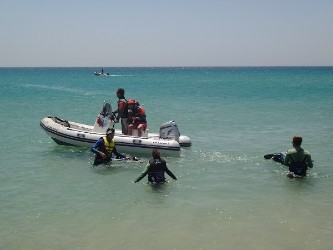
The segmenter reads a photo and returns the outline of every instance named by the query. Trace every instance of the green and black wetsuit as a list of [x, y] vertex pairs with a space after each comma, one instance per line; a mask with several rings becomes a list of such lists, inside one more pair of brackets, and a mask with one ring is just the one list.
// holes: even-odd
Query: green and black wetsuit
[[163, 158], [159, 158], [157, 159], [151, 158], [148, 163], [145, 169], [142, 173], [134, 182], [138, 182], [142, 179], [148, 174], [148, 182], [153, 183], [163, 183], [165, 182], [165, 178], [164, 173], [167, 173], [172, 179], [177, 180], [176, 176], [169, 170], [166, 164], [166, 162]]

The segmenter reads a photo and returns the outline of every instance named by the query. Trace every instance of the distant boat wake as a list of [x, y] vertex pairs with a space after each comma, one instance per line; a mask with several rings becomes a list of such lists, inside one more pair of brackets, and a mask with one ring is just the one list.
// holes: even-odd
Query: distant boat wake
[[88, 96], [100, 94], [103, 94], [103, 92], [89, 91], [84, 91], [80, 89], [75, 88], [71, 88], [60, 86], [54, 86], [35, 84], [28, 84], [23, 86], [24, 87], [31, 88], [48, 89], [58, 91], [73, 93], [80, 95]]

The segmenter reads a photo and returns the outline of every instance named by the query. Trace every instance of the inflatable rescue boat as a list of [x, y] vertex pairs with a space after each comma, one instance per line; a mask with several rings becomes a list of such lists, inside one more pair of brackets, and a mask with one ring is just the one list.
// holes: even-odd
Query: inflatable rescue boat
[[[40, 122], [41, 127], [57, 144], [64, 145], [69, 145], [87, 147], [91, 147], [99, 138], [105, 136], [106, 129], [114, 127], [115, 121], [112, 111], [111, 105], [107, 102], [104, 102], [102, 112], [98, 115], [94, 125], [93, 126], [70, 121], [59, 118], [55, 116], [50, 116], [43, 118]], [[141, 137], [137, 137], [137, 130], [134, 129], [132, 136], [122, 134], [121, 130], [116, 130], [114, 138], [118, 151], [126, 153], [139, 153], [150, 154], [153, 149], [159, 149], [162, 154], [173, 155], [180, 155], [180, 147], [191, 147], [191, 140], [188, 136], [180, 135], [180, 134], [177, 124], [172, 120], [161, 125], [160, 128], [159, 133], [148, 133], [148, 129], [145, 130]]]

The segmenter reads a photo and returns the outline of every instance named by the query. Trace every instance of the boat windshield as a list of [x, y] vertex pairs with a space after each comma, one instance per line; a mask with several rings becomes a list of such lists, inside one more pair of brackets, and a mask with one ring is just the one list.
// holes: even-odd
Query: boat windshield
[[102, 115], [107, 116], [111, 114], [112, 110], [111, 104], [108, 102], [104, 101], [103, 107], [101, 113]]

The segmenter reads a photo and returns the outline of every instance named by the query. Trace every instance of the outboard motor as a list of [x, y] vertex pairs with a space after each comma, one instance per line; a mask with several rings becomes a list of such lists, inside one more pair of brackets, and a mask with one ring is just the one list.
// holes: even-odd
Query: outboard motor
[[108, 128], [113, 128], [114, 126], [114, 116], [112, 112], [112, 109], [111, 104], [105, 101], [104, 101], [102, 110], [98, 116], [95, 122], [94, 126], [93, 131], [99, 133], [105, 133]]
[[175, 139], [178, 143], [179, 141], [179, 139], [180, 133], [177, 125], [176, 122], [172, 121], [170, 121], [161, 125], [160, 128], [159, 132], [160, 138], [167, 139]]

